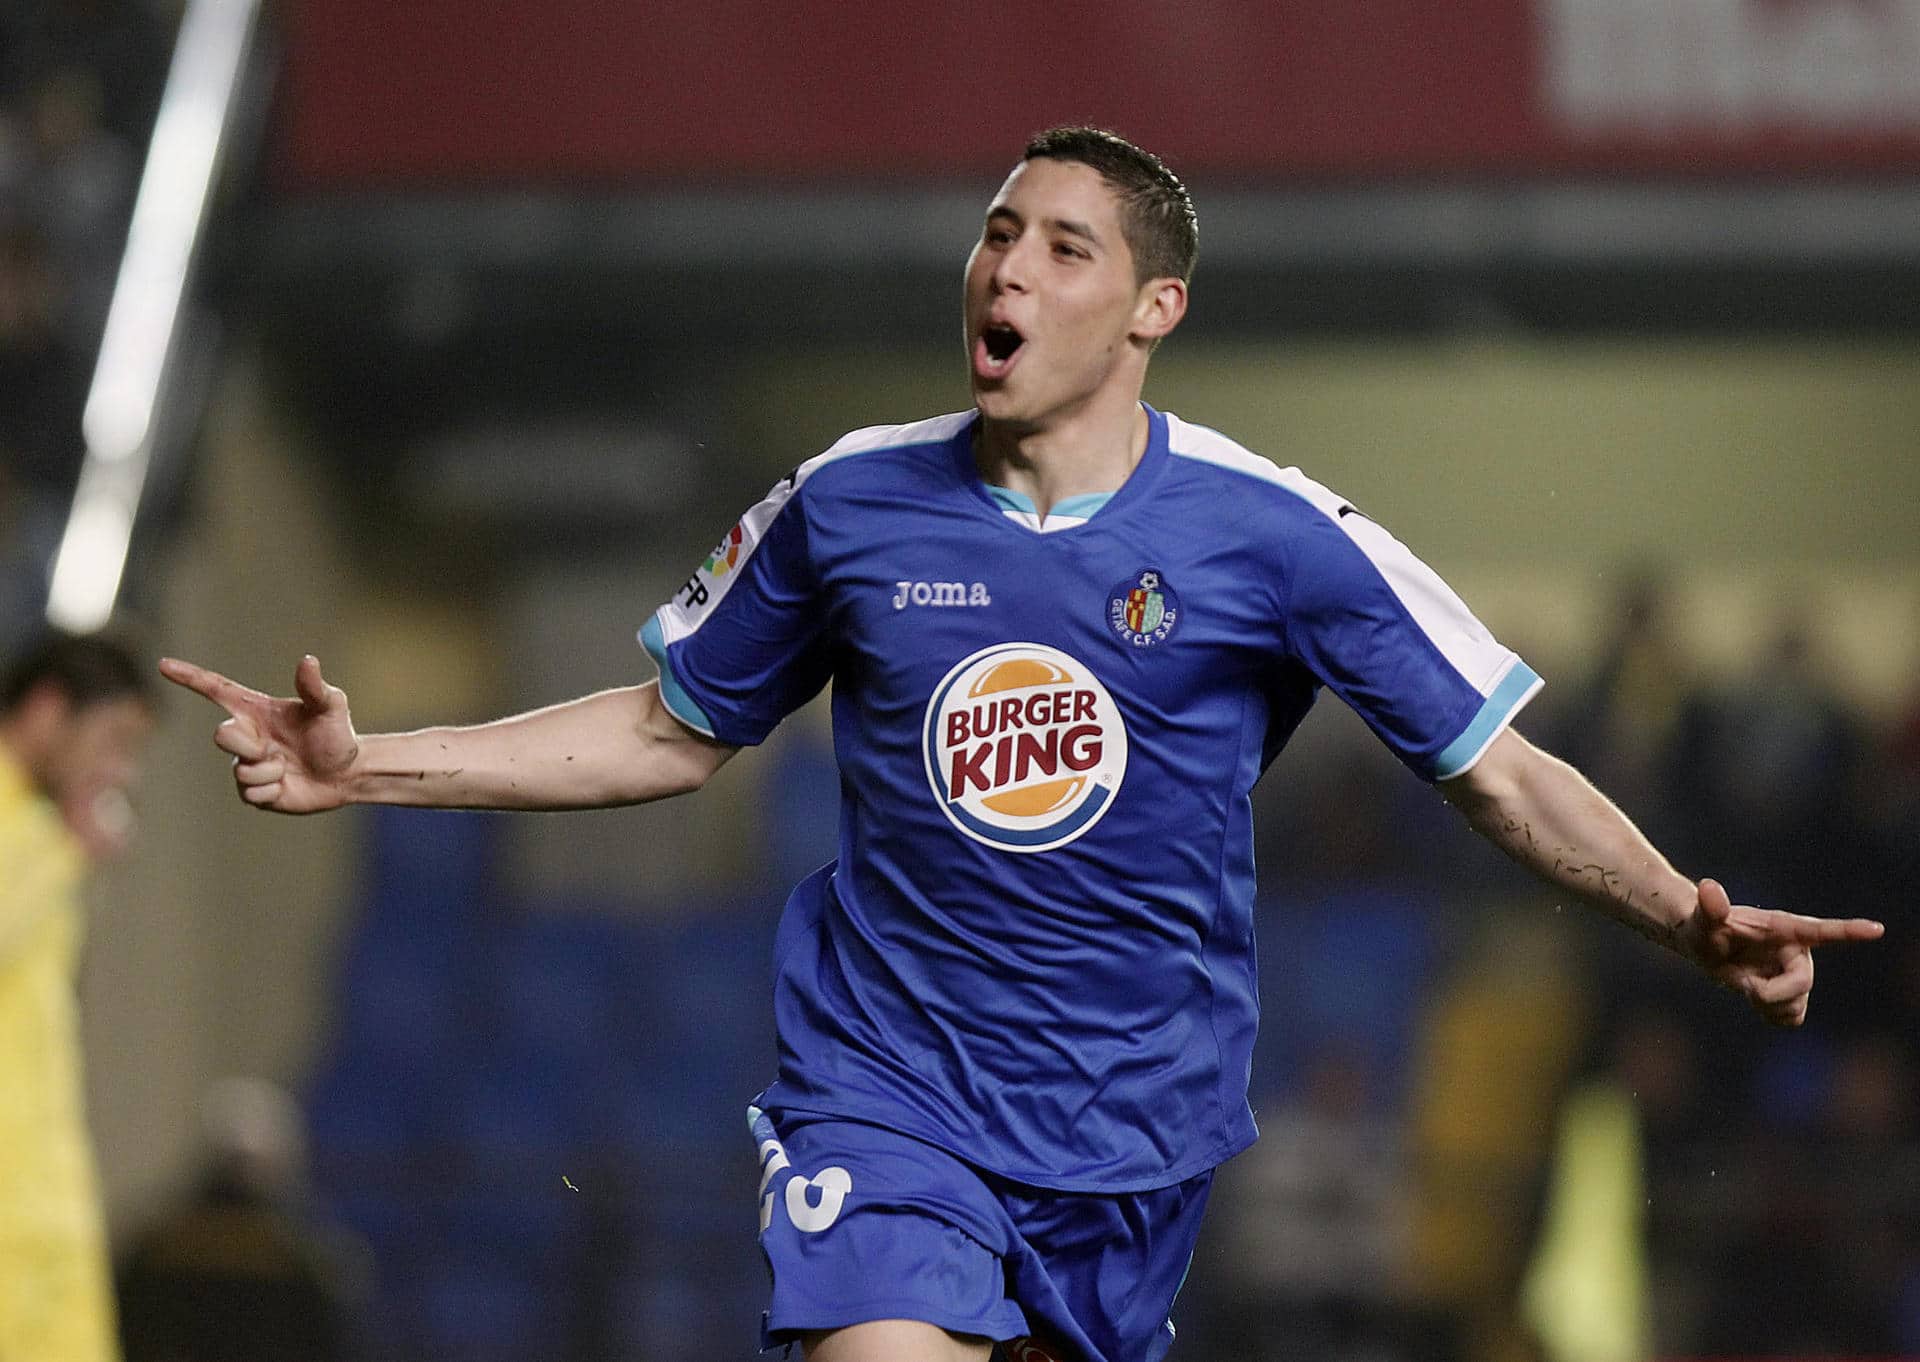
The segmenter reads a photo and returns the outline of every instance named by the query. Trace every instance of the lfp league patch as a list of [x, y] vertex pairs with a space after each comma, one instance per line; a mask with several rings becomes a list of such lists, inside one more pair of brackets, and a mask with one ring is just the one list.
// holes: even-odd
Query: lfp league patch
[[1110, 626], [1122, 641], [1136, 647], [1149, 647], [1165, 641], [1177, 626], [1180, 610], [1179, 598], [1157, 569], [1146, 568], [1112, 588], [1107, 607], [1107, 618]]

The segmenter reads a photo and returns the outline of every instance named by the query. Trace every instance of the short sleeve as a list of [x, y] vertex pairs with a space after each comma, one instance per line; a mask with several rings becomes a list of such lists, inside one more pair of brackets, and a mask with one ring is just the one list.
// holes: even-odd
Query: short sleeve
[[671, 713], [693, 730], [735, 746], [758, 745], [786, 715], [816, 695], [830, 677], [831, 665], [825, 634], [825, 612], [809, 553], [806, 523], [796, 478], [790, 475], [740, 520], [640, 631], [640, 640], [659, 668], [662, 697]]
[[1350, 505], [1342, 503], [1309, 518], [1293, 544], [1287, 602], [1287, 634], [1290, 653], [1355, 710], [1401, 761], [1427, 780], [1444, 780], [1466, 772], [1541, 686], [1541, 678], [1513, 652], [1499, 643], [1441, 578], [1388, 533]]

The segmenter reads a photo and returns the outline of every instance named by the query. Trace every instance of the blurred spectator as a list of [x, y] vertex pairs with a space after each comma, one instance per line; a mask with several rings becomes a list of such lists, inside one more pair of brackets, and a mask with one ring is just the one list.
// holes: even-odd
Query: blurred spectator
[[1261, 1112], [1261, 1140], [1224, 1169], [1215, 1197], [1218, 1223], [1212, 1234], [1224, 1261], [1211, 1272], [1207, 1289], [1214, 1302], [1204, 1355], [1220, 1359], [1308, 1356], [1327, 1361], [1376, 1356], [1388, 1345], [1401, 1311], [1399, 1288], [1405, 1245], [1404, 1177], [1397, 1128], [1379, 1103], [1367, 1050], [1328, 1048], [1316, 1059], [1296, 1100]]
[[1692, 1003], [1663, 1002], [1645, 988], [1634, 991], [1620, 1019], [1600, 1032], [1598, 1066], [1562, 1103], [1554, 1185], [1527, 1293], [1528, 1317], [1554, 1362], [1647, 1356], [1904, 1356], [1900, 1308], [1904, 1284], [1920, 1278], [1920, 1146], [1916, 1146], [1914, 1057], [1906, 1038], [1891, 1031], [1854, 1034], [1833, 1043], [1817, 1032], [1757, 1041], [1744, 1029]]
[[1673, 628], [1669, 587], [1665, 574], [1647, 566], [1629, 572], [1618, 594], [1615, 618], [1592, 671], [1557, 711], [1548, 743], [1630, 813], [1658, 844], [1664, 842], [1673, 823], [1673, 756], [1687, 700], [1695, 685], [1692, 662], [1680, 631]]
[[1814, 1170], [1822, 1221], [1815, 1241], [1822, 1252], [1821, 1292], [1832, 1303], [1838, 1348], [1862, 1355], [1891, 1354], [1904, 1350], [1895, 1313], [1903, 1281], [1920, 1270], [1920, 1122], [1916, 1121], [1916, 1086], [1920, 1081], [1909, 1039], [1890, 1032], [1869, 1032], [1847, 1038], [1838, 1050], [1826, 1103], [1814, 1138], [1802, 1152], [1801, 1167]]
[[79, 422], [86, 382], [84, 358], [63, 337], [56, 322], [60, 296], [45, 234], [37, 227], [18, 223], [0, 228], [0, 395], [0, 456], [25, 492], [66, 500], [77, 473], [81, 443]]
[[[1911, 883], [1920, 873], [1920, 675], [1916, 676], [1905, 705], [1893, 720], [1884, 746], [1874, 815], [1877, 871], [1882, 883]], [[1915, 617], [1913, 637], [1920, 638], [1920, 617]], [[1920, 673], [1920, 659], [1916, 659], [1916, 671]]]
[[203, 1103], [206, 1172], [186, 1203], [147, 1229], [127, 1255], [119, 1278], [122, 1336], [127, 1362], [338, 1362], [349, 1355], [357, 1267], [342, 1241], [319, 1234], [304, 1214], [305, 1144], [299, 1111], [285, 1091], [261, 1079], [231, 1078], [212, 1086]]
[[144, 145], [164, 79], [169, 49], [167, 33], [177, 17], [178, 5], [171, 0], [40, 0], [24, 5], [8, 5], [0, 10], [0, 100], [17, 108], [26, 102], [26, 93], [40, 75], [67, 67], [92, 72], [104, 97], [103, 112], [107, 127], [128, 142]]
[[1711, 1217], [1700, 1214], [1700, 1179], [1712, 1180], [1712, 1130], [1700, 1038], [1712, 1028], [1654, 1000], [1645, 980], [1617, 979], [1607, 990], [1616, 1017], [1595, 1028], [1589, 1072], [1571, 1087], [1560, 1108], [1551, 1189], [1525, 1292], [1528, 1324], [1553, 1362], [1586, 1362], [1654, 1356], [1684, 1356], [1698, 1352], [1695, 1325], [1704, 1303], [1703, 1271], [1719, 1247]]
[[132, 652], [105, 640], [57, 638], [27, 655], [0, 686], [0, 1094], [0, 1347], [0, 1357], [68, 1362], [104, 1362], [116, 1356], [104, 1232], [85, 1114], [74, 984], [85, 920], [79, 894], [86, 859], [123, 848], [129, 831], [125, 793], [153, 722], [148, 670]]
[[1532, 904], [1484, 916], [1480, 938], [1438, 992], [1432, 1009], [1408, 1133], [1413, 1213], [1409, 1260], [1410, 1288], [1451, 1344], [1433, 1355], [1494, 1362], [1531, 1357], [1532, 1345], [1518, 1313], [1519, 1295], [1552, 1154], [1557, 1105], [1585, 1042], [1587, 1001], [1558, 924]]
[[1903, 709], [1892, 725], [1887, 744], [1887, 753], [1890, 766], [1897, 774], [1920, 783], [1920, 684], [1916, 684]]
[[[1890, 763], [1894, 770], [1920, 780], [1920, 654], [1911, 658], [1916, 672], [1904, 703], [1892, 724], [1888, 735], [1887, 750]], [[1920, 637], [1920, 611], [1916, 611], [1909, 625], [1916, 632], [1908, 637]]]
[[25, 118], [6, 103], [0, 101], [0, 211], [17, 212], [29, 164], [28, 135]]
[[1644, 1168], [1638, 1124], [1630, 1093], [1605, 1077], [1579, 1085], [1562, 1106], [1540, 1249], [1525, 1282], [1523, 1301], [1529, 1322], [1551, 1362], [1640, 1362], [1649, 1355], [1648, 1276], [1642, 1223]]
[[1709, 1192], [1725, 1190], [1717, 1141], [1743, 1105], [1730, 1095], [1726, 1039], [1739, 1027], [1752, 1046], [1751, 1027], [1736, 1007], [1703, 1005], [1696, 993], [1677, 1005], [1661, 1005], [1643, 989], [1624, 993], [1630, 1000], [1622, 1021], [1603, 1034], [1613, 1084], [1632, 1101], [1640, 1141], [1645, 1197], [1643, 1225], [1647, 1269], [1646, 1322], [1655, 1356], [1687, 1355], [1699, 1351], [1698, 1324], [1709, 1288], [1705, 1275], [1730, 1227], [1717, 1213]]
[[131, 148], [102, 124], [104, 102], [98, 75], [84, 67], [66, 66], [43, 74], [31, 88], [28, 110], [30, 158], [23, 187], [26, 207], [52, 243], [65, 294], [63, 327], [76, 343], [90, 350], [96, 345], [111, 296], [137, 170], [137, 160]]
[[[1413, 781], [1354, 716], [1334, 703], [1317, 704], [1279, 759], [1280, 775], [1255, 785], [1255, 845], [1263, 891], [1313, 897], [1326, 887], [1358, 884], [1421, 883], [1428, 869], [1421, 859], [1427, 842], [1396, 817], [1379, 817], [1374, 811], [1391, 807], [1397, 814], [1410, 796], [1427, 805], [1439, 805], [1422, 782]], [[1441, 814], [1457, 825], [1458, 818], [1440, 804]]]
[[56, 325], [57, 290], [42, 232], [19, 223], [0, 226], [0, 654], [11, 653], [42, 627], [50, 564], [62, 530], [81, 454], [80, 416], [85, 380], [81, 356], [71, 347]]
[[11, 656], [21, 652], [44, 625], [50, 561], [60, 532], [56, 513], [48, 506], [44, 515], [33, 514], [37, 503], [14, 480], [5, 462], [0, 460], [0, 656]]
[[1685, 726], [1677, 762], [1689, 827], [1684, 853], [1700, 860], [1739, 866], [1759, 899], [1812, 912], [1856, 887], [1843, 878], [1862, 864], [1860, 795], [1866, 750], [1863, 726], [1828, 681], [1826, 663], [1818, 656], [1815, 627], [1805, 611], [1795, 610], [1783, 618], [1770, 645], [1742, 677], [1697, 701]]

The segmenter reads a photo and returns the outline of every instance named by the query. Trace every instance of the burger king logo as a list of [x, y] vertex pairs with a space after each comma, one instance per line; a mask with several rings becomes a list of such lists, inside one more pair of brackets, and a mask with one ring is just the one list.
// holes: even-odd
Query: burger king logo
[[1124, 780], [1128, 743], [1120, 711], [1109, 693], [1087, 666], [1061, 651], [1036, 643], [1004, 643], [976, 652], [952, 668], [936, 688], [927, 707], [923, 743], [927, 775], [936, 798], [951, 823], [973, 840], [1008, 851], [1025, 853], [1051, 850], [1079, 838], [1105, 813]]

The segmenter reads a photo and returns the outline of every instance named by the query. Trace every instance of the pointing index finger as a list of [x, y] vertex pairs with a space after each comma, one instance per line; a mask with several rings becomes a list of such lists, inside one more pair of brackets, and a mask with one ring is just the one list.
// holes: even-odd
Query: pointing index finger
[[247, 704], [266, 697], [218, 673], [183, 660], [172, 658], [161, 658], [158, 669], [165, 678], [208, 699], [236, 717]]
[[1883, 936], [1885, 926], [1878, 921], [1860, 918], [1830, 919], [1785, 914], [1776, 935], [1806, 945], [1870, 941]]
[[1823, 939], [1830, 941], [1867, 941], [1879, 939], [1885, 932], [1884, 924], [1876, 920], [1855, 918], [1836, 921], [1828, 924], [1833, 932]]

